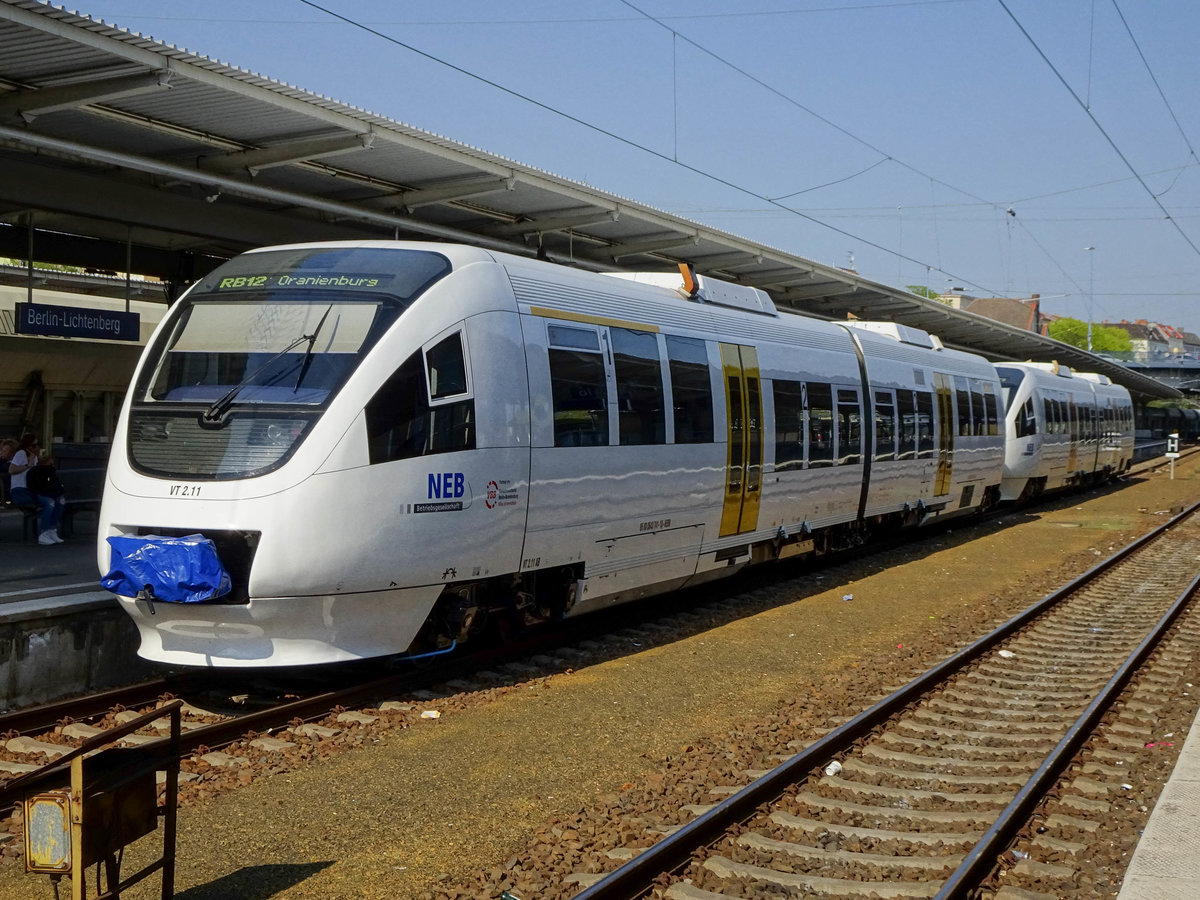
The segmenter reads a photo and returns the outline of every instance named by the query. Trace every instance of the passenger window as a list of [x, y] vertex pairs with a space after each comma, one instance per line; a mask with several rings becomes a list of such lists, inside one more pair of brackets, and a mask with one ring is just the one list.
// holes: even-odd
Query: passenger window
[[1001, 418], [1000, 414], [999, 399], [995, 392], [992, 384], [984, 382], [982, 386], [987, 419], [986, 435], [995, 436], [999, 435]]
[[876, 391], [875, 396], [874, 412], [875, 432], [875, 447], [874, 460], [879, 461], [888, 461], [896, 459], [896, 404], [890, 391]]
[[710, 443], [714, 440], [713, 405], [710, 375], [706, 346], [703, 340], [667, 335], [666, 342], [673, 399], [675, 443]]
[[976, 379], [971, 379], [971, 399], [973, 414], [972, 432], [974, 436], [983, 436], [987, 434], [987, 410], [984, 402], [983, 383]]
[[591, 329], [571, 328], [561, 325], [549, 325], [547, 331], [550, 342], [550, 388], [554, 411], [554, 446], [604, 446], [608, 444], [608, 386], [604, 369], [604, 357], [600, 352], [600, 337]]
[[861, 413], [857, 390], [838, 390], [838, 465], [858, 465], [862, 462], [861, 441]]
[[933, 395], [929, 392], [915, 392], [917, 415], [918, 443], [918, 458], [925, 459], [934, 458], [936, 454], [934, 443], [933, 414]]
[[808, 408], [808, 464], [809, 468], [833, 466], [834, 462], [834, 418], [832, 402], [832, 387], [827, 384], [809, 382], [804, 386]]
[[431, 407], [428, 401], [428, 389], [422, 355], [419, 351], [408, 358], [381, 387], [367, 404], [365, 411], [368, 436], [368, 456], [370, 464], [379, 463], [437, 453], [475, 449], [474, 401], [470, 399]]
[[804, 453], [804, 425], [803, 392], [802, 384], [798, 382], [775, 380], [772, 384], [775, 420], [775, 467], [777, 471], [802, 468]]
[[916, 458], [917, 446], [917, 417], [913, 391], [903, 390], [897, 393], [897, 418], [899, 425], [899, 437], [898, 458], [903, 460]]
[[554, 446], [600, 446], [609, 444], [609, 416], [606, 375], [597, 333], [593, 330], [551, 325], [547, 329], [550, 344], [549, 361], [554, 421]]
[[968, 436], [972, 434], [971, 413], [971, 400], [968, 381], [964, 376], [955, 376], [955, 384], [958, 432], [959, 436]]
[[610, 329], [618, 399], [618, 435], [620, 445], [662, 444], [666, 442], [663, 379], [657, 338], [654, 334], [615, 327]]

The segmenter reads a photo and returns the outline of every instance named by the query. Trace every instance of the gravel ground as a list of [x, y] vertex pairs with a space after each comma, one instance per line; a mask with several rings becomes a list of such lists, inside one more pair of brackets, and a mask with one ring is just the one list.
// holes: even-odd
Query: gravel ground
[[[900, 684], [1158, 522], [1173, 508], [1197, 499], [1200, 464], [1184, 459], [1170, 482], [1164, 472], [1131, 480], [1121, 489], [1095, 492], [1008, 514], [999, 522], [955, 529], [904, 548], [813, 572], [781, 567], [775, 582], [746, 578], [737, 587], [711, 586], [697, 598], [737, 597], [738, 615], [712, 606], [667, 637], [626, 632], [601, 641], [553, 671], [515, 686], [422, 701], [441, 716], [425, 720], [416, 712], [353, 728], [333, 746], [309, 750], [304, 766], [258, 763], [274, 775], [228, 791], [219, 780], [192, 787], [180, 817], [176, 886], [180, 898], [362, 898], [486, 896], [506, 873], [537, 857], [539, 834], [587, 827], [623, 796], [653, 796], [665, 776], [765, 725], [789, 740], [810, 740], [838, 716], [856, 713], [883, 690]], [[11, 861], [0, 868], [0, 900], [54, 896], [46, 878], [25, 875]], [[152, 837], [131, 848], [123, 872], [129, 874], [156, 852]], [[128, 900], [158, 895], [147, 885], [123, 893]]]

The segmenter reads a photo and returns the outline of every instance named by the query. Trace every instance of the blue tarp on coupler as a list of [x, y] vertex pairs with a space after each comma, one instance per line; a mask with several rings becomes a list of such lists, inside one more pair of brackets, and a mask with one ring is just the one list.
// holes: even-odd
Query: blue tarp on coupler
[[111, 569], [101, 580], [101, 587], [121, 596], [176, 603], [195, 603], [220, 598], [231, 591], [231, 580], [218, 556], [214, 543], [199, 533], [180, 537], [150, 535], [135, 537], [115, 536], [106, 539], [112, 550]]

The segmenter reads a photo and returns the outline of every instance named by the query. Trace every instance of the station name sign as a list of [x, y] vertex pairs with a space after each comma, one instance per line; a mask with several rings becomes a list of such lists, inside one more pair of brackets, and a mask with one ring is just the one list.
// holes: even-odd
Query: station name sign
[[16, 305], [16, 333], [24, 335], [70, 337], [132, 341], [140, 341], [140, 317], [138, 313], [20, 302]]

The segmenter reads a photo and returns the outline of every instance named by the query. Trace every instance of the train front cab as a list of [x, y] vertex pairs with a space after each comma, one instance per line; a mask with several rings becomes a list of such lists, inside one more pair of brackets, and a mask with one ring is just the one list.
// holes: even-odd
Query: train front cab
[[1127, 391], [1092, 373], [1076, 373], [1056, 363], [1016, 363], [997, 366], [1004, 394], [1006, 446], [1001, 499], [1007, 501], [1028, 499], [1044, 492], [1085, 485], [1127, 471], [1132, 457], [1132, 414]]

